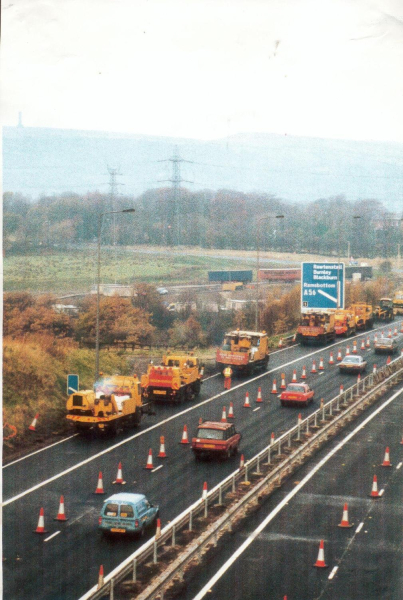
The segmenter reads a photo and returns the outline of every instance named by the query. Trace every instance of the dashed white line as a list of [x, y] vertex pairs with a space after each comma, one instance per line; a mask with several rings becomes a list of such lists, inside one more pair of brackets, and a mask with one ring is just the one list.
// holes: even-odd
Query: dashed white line
[[364, 525], [364, 522], [360, 522], [360, 523], [357, 528], [355, 532], [355, 533], [359, 533]]
[[50, 540], [56, 536], [61, 532], [59, 531], [56, 532], [52, 534], [52, 535], [45, 539], [44, 538], [44, 542], [46, 542]]
[[153, 473], [157, 471], [163, 467], [163, 465], [160, 465], [158, 466], [153, 469], [152, 470], [151, 472]]
[[403, 463], [401, 461], [396, 467], [397, 470], [401, 468]]
[[383, 495], [385, 490], [383, 489], [382, 488], [379, 492], [378, 496], [379, 494], [379, 498], [380, 497]]
[[335, 566], [332, 570], [330, 574], [329, 575], [328, 579], [331, 580], [335, 575], [339, 567], [337, 566]]
[[253, 409], [253, 412], [255, 412], [259, 410], [260, 410], [261, 407], [255, 407], [257, 408]]

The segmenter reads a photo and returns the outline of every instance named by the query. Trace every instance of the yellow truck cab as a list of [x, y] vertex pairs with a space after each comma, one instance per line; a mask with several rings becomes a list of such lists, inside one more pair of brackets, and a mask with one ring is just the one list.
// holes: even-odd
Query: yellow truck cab
[[361, 302], [353, 303], [350, 308], [353, 312], [354, 311], [356, 323], [356, 329], [361, 330], [372, 329], [374, 322], [374, 318], [373, 309], [372, 305]]
[[335, 316], [334, 311], [328, 310], [317, 311], [313, 310], [301, 314], [300, 324], [297, 329], [296, 342], [303, 344], [316, 344], [321, 345], [326, 343], [335, 339], [336, 334], [335, 323]]
[[393, 299], [393, 306], [394, 314], [396, 315], [403, 314], [403, 291], [401, 290], [400, 290], [395, 292]]
[[149, 363], [147, 373], [142, 375], [141, 383], [143, 398], [150, 400], [163, 401], [175, 401], [180, 402], [186, 400], [191, 400], [200, 393], [202, 376], [201, 366], [198, 358], [191, 353], [187, 354], [174, 354], [168, 353], [163, 356], [160, 366]]
[[269, 358], [268, 337], [266, 332], [244, 331], [238, 329], [225, 334], [222, 346], [216, 350], [216, 367], [222, 372], [228, 365], [236, 373], [251, 373], [255, 370], [261, 368], [267, 368]]

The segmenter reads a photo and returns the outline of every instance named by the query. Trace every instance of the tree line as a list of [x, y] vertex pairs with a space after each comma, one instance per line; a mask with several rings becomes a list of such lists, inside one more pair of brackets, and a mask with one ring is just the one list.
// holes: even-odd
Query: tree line
[[[102, 242], [123, 245], [143, 244], [196, 246], [207, 248], [248, 250], [265, 249], [282, 252], [312, 253], [333, 256], [347, 256], [348, 248], [352, 256], [389, 258], [397, 255], [398, 244], [403, 247], [403, 227], [401, 219], [387, 211], [381, 202], [370, 199], [351, 202], [340, 196], [315, 200], [305, 204], [284, 201], [268, 194], [245, 193], [229, 190], [191, 192], [185, 188], [176, 192], [171, 188], [151, 189], [138, 197], [106, 195], [96, 192], [83, 195], [70, 193], [43, 197], [34, 202], [18, 194], [5, 192], [3, 202], [3, 223], [4, 245], [8, 252], [25, 253], [34, 252], [43, 247], [54, 247], [93, 242], [97, 239], [97, 216], [108, 211], [135, 208], [135, 215], [105, 215], [103, 221]], [[283, 219], [275, 219], [275, 215], [284, 215]]]

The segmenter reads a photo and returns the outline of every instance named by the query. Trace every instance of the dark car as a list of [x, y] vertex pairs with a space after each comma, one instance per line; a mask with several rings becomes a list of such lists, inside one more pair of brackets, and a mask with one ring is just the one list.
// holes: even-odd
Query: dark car
[[367, 363], [362, 356], [358, 355], [346, 355], [343, 361], [339, 363], [339, 369], [341, 373], [361, 373], [366, 371]]
[[398, 351], [398, 345], [396, 339], [392, 338], [382, 337], [376, 341], [374, 345], [375, 353], [379, 354], [380, 353], [384, 353], [393, 354]]
[[309, 403], [313, 401], [314, 395], [314, 391], [310, 388], [308, 384], [304, 383], [290, 383], [284, 391], [280, 394], [280, 399], [282, 406], [290, 404], [295, 405], [303, 405], [308, 406]]
[[207, 421], [199, 425], [196, 436], [192, 438], [192, 449], [196, 458], [207, 456], [216, 456], [224, 458], [229, 458], [238, 451], [239, 445], [241, 438], [241, 434], [236, 432], [234, 424], [228, 423]]

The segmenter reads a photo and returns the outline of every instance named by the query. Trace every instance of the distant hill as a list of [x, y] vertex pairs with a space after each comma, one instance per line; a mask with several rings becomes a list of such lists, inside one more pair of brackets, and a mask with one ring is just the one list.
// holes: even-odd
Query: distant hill
[[172, 178], [172, 161], [160, 162], [172, 157], [176, 145], [181, 158], [189, 162], [180, 162], [180, 177], [193, 183], [184, 182], [183, 186], [191, 190], [210, 189], [232, 189], [245, 192], [264, 192], [292, 202], [304, 202], [343, 194], [348, 200], [373, 199], [381, 201], [391, 211], [403, 210], [402, 192], [403, 144], [388, 142], [371, 142], [325, 139], [267, 134], [238, 134], [225, 139], [207, 141], [105, 132], [22, 127], [3, 127], [3, 191], [19, 192], [34, 199], [40, 196], [70, 192], [81, 194], [92, 191], [108, 192], [109, 175], [107, 167], [118, 167], [121, 174], [117, 178], [120, 193], [137, 196], [147, 189], [169, 185]]

